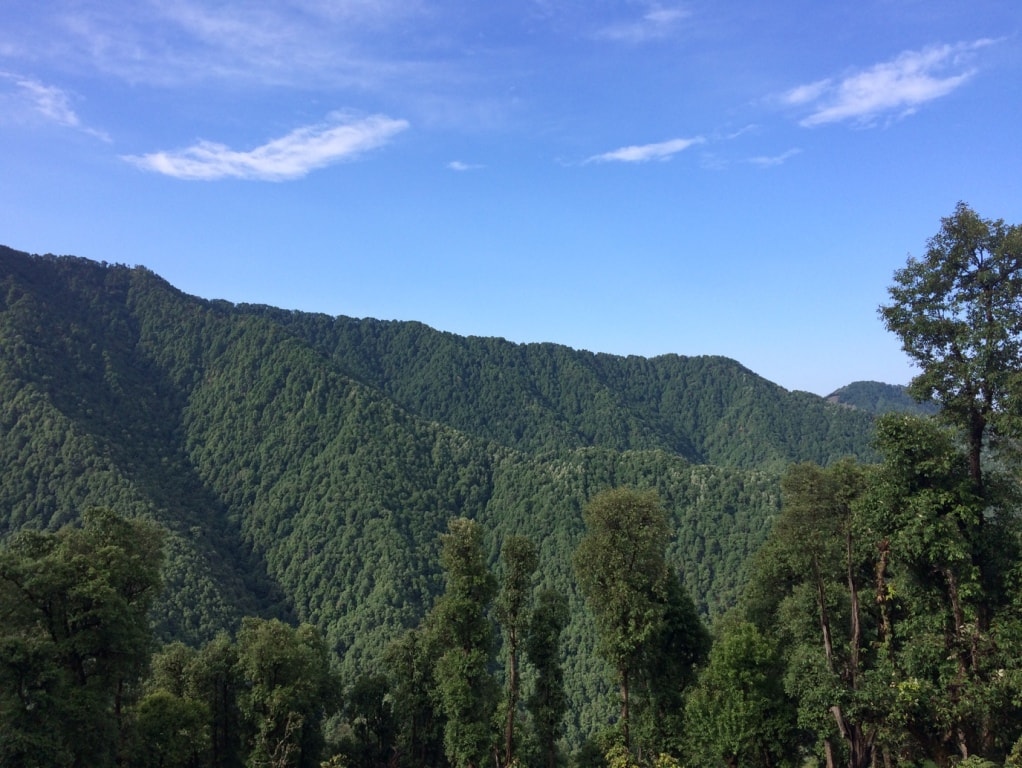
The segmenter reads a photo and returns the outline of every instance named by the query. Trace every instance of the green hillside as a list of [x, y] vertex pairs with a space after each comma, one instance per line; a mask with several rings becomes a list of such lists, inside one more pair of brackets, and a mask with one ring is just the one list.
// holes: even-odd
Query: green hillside
[[595, 354], [552, 344], [522, 344], [438, 332], [418, 323], [339, 318], [190, 297], [144, 268], [102, 264], [73, 257], [37, 257], [0, 247], [0, 537], [24, 527], [55, 529], [95, 504], [156, 520], [169, 531], [164, 594], [155, 612], [160, 637], [198, 643], [249, 614], [311, 621], [323, 630], [347, 677], [373, 669], [387, 640], [419, 621], [441, 587], [437, 538], [455, 515], [483, 522], [493, 558], [507, 534], [527, 534], [540, 544], [540, 581], [569, 595], [573, 618], [566, 632], [566, 676], [575, 719], [567, 735], [576, 741], [606, 717], [606, 679], [592, 651], [593, 635], [571, 577], [570, 557], [582, 533], [581, 508], [596, 491], [620, 484], [659, 490], [676, 528], [670, 554], [701, 611], [713, 616], [732, 603], [744, 581], [746, 559], [762, 542], [779, 507], [778, 475], [792, 460], [828, 463], [844, 455], [870, 457], [871, 416], [808, 394], [787, 392], [727, 358], [666, 356], [651, 359]]
[[873, 415], [879, 415], [891, 412], [913, 413], [920, 415], [935, 415], [939, 409], [935, 402], [918, 402], [909, 395], [906, 387], [902, 385], [894, 385], [871, 381], [858, 381], [840, 388], [826, 397], [828, 401], [862, 410]]

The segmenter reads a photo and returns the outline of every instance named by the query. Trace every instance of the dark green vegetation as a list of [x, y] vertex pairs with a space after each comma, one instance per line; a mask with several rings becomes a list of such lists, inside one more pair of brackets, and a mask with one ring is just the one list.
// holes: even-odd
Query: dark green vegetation
[[[877, 765], [1017, 765], [1022, 745], [1022, 558], [1018, 479], [1019, 393], [1022, 389], [1022, 228], [982, 219], [962, 204], [930, 241], [927, 256], [898, 271], [881, 315], [922, 369], [909, 390], [941, 404], [937, 420], [889, 413], [878, 421], [876, 444], [883, 460], [871, 466], [843, 460], [826, 468], [813, 464], [795, 464], [784, 474], [782, 512], [758, 555], [743, 606], [744, 616], [761, 635], [772, 639], [779, 658], [763, 662], [780, 670], [795, 720], [806, 736], [803, 746], [827, 764], [861, 768]], [[704, 729], [704, 743], [723, 757], [776, 744], [775, 730], [752, 727], [739, 708], [739, 740], [732, 731]], [[728, 627], [718, 648], [740, 641], [735, 628]], [[739, 623], [738, 629], [754, 649], [755, 635]], [[724, 667], [731, 674], [742, 667], [733, 661]]]
[[[980, 219], [962, 205], [932, 242], [928, 258], [899, 271], [884, 317], [923, 371], [911, 390], [940, 404], [939, 422], [902, 415], [883, 416], [875, 445], [869, 412], [783, 391], [724, 358], [626, 358], [438, 333], [418, 324], [352, 320], [199, 300], [183, 295], [146, 270], [0, 250], [0, 523], [4, 539], [0, 642], [2, 725], [39, 764], [317, 765], [326, 742], [338, 765], [558, 765], [570, 751], [578, 765], [795, 765], [811, 754], [830, 765], [951, 763], [962, 757], [1005, 759], [1022, 729], [1022, 691], [1015, 441], [1018, 435], [1018, 230]], [[121, 565], [144, 543], [143, 591], [127, 590]], [[141, 616], [149, 612], [163, 646], [144, 681], [138, 677], [151, 649]], [[31, 719], [46, 710], [70, 722], [40, 741]], [[68, 605], [86, 617], [52, 631], [51, 605]], [[126, 648], [108, 669], [100, 652], [115, 640]], [[98, 520], [117, 533], [139, 526], [137, 536], [95, 534]], [[67, 643], [84, 659], [76, 678]], [[161, 550], [164, 596], [155, 600]], [[717, 624], [711, 650], [703, 620]]]
[[779, 506], [777, 475], [792, 460], [830, 461], [846, 454], [869, 455], [869, 419], [808, 394], [785, 392], [726, 358], [628, 358], [440, 333], [419, 324], [336, 318], [189, 298], [149, 271], [67, 257], [33, 257], [3, 248], [0, 252], [0, 536], [26, 528], [55, 530], [93, 505], [153, 519], [166, 529], [165, 589], [155, 608], [158, 638], [199, 644], [250, 615], [308, 621], [322, 630], [348, 681], [374, 668], [389, 640], [418, 623], [443, 587], [438, 542], [451, 517], [473, 518], [487, 529], [488, 559], [495, 559], [506, 536], [525, 534], [538, 543], [541, 583], [566, 595], [570, 606], [565, 674], [571, 703], [568, 733], [574, 742], [613, 712], [589, 625], [572, 585], [570, 556], [582, 533], [581, 508], [597, 490], [626, 484], [658, 491], [669, 512], [674, 536], [667, 553], [702, 612], [714, 615], [734, 601], [745, 576], [745, 559], [760, 545]]
[[6, 766], [108, 766], [123, 747], [126, 711], [152, 650], [147, 613], [158, 591], [161, 560], [161, 537], [158, 528], [147, 523], [126, 521], [108, 512], [96, 510], [86, 514], [82, 529], [63, 528], [57, 535], [26, 530], [0, 556], [0, 764]]
[[921, 415], [935, 415], [940, 408], [933, 401], [920, 402], [911, 397], [906, 386], [886, 384], [872, 381], [860, 381], [842, 387], [827, 396], [828, 401], [862, 410], [875, 415], [880, 415], [891, 412], [910, 413]]

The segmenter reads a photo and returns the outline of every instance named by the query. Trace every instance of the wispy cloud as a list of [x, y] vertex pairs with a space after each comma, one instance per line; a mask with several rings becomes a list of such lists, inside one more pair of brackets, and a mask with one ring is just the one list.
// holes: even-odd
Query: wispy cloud
[[471, 164], [458, 160], [454, 160], [447, 164], [447, 167], [451, 170], [462, 172], [481, 169], [485, 166], [479, 164]]
[[46, 65], [49, 70], [129, 84], [134, 88], [153, 86], [190, 93], [202, 88], [206, 105], [215, 110], [215, 100], [207, 96], [217, 88], [243, 89], [250, 94], [279, 89], [306, 94], [324, 90], [351, 103], [368, 94], [387, 98], [373, 103], [402, 103], [401, 113], [414, 117], [418, 126], [455, 118], [463, 129], [470, 120], [486, 127], [485, 120], [505, 120], [514, 108], [508, 84], [533, 73], [532, 60], [515, 66], [513, 46], [466, 43], [477, 29], [479, 41], [491, 34], [482, 28], [496, 12], [502, 19], [513, 11], [482, 5], [467, 14], [456, 3], [403, 0], [246, 0], [231, 3], [190, 0], [46, 0], [40, 3], [21, 3], [23, 10], [6, 12], [0, 2], [0, 58]]
[[798, 148], [792, 148], [779, 155], [771, 156], [758, 156], [749, 158], [748, 162], [762, 168], [768, 168], [778, 166], [784, 163], [791, 158], [803, 152]]
[[354, 0], [336, 3], [325, 0], [253, 0], [231, 3], [212, 3], [205, 0], [48, 0], [40, 10], [26, 8], [14, 25], [0, 25], [0, 52], [27, 60], [49, 59], [82, 71], [100, 72], [134, 84], [154, 84], [173, 87], [218, 82], [280, 86], [378, 87], [405, 79], [432, 74], [442, 66], [425, 58], [402, 37], [410, 23], [434, 24], [434, 14], [419, 0]]
[[884, 114], [900, 117], [913, 113], [923, 104], [946, 95], [963, 85], [975, 72], [970, 63], [972, 52], [994, 41], [984, 39], [973, 42], [929, 47], [918, 51], [905, 51], [892, 60], [849, 74], [839, 80], [825, 79], [795, 87], [782, 96], [783, 103], [794, 106], [809, 106], [812, 111], [799, 123], [806, 127], [849, 120], [867, 124]]
[[66, 127], [76, 129], [109, 143], [110, 139], [106, 133], [84, 125], [72, 106], [72, 96], [66, 91], [56, 86], [44, 84], [36, 80], [5, 72], [0, 72], [0, 79], [12, 82], [17, 89], [17, 93], [23, 106], [35, 114], [50, 122]]
[[152, 153], [138, 156], [124, 156], [124, 159], [142, 169], [186, 180], [211, 180], [227, 178], [279, 181], [299, 178], [316, 169], [349, 159], [382, 145], [409, 126], [407, 121], [376, 115], [354, 120], [335, 112], [323, 123], [299, 128], [282, 137], [248, 151], [238, 151], [218, 143], [204, 141], [180, 151]]
[[639, 18], [608, 25], [595, 32], [597, 38], [629, 43], [640, 43], [652, 40], [665, 38], [674, 32], [680, 23], [691, 15], [689, 11], [680, 7], [667, 7], [656, 4], [649, 7]]
[[588, 158], [585, 162], [616, 162], [639, 163], [655, 160], [667, 160], [676, 154], [705, 141], [701, 136], [692, 138], [678, 138], [663, 142], [640, 145], [627, 146]]

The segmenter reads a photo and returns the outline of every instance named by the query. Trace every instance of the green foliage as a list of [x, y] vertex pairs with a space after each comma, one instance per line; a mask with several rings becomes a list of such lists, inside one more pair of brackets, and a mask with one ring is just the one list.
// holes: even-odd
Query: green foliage
[[785, 495], [784, 510], [759, 558], [746, 603], [746, 612], [783, 648], [785, 691], [798, 702], [798, 725], [812, 737], [806, 746], [859, 768], [880, 757], [908, 762], [927, 759], [946, 767], [954, 755], [971, 754], [1002, 760], [1022, 729], [1017, 658], [1020, 626], [1012, 588], [1019, 561], [1019, 528], [1011, 497], [978, 496], [969, 469], [969, 456], [950, 432], [929, 419], [890, 414], [878, 422], [878, 445], [886, 461], [869, 469], [841, 463], [826, 470], [809, 464], [792, 467], [782, 484]]
[[983, 219], [962, 202], [951, 216], [941, 219], [941, 230], [929, 240], [924, 259], [910, 258], [906, 266], [894, 274], [895, 284], [889, 288], [892, 303], [879, 308], [887, 328], [899, 336], [906, 352], [922, 369], [909, 385], [910, 392], [920, 400], [933, 399], [940, 405], [942, 418], [962, 429], [970, 447], [970, 470], [975, 483], [981, 480], [980, 458], [988, 427], [1007, 435], [1015, 430], [1022, 387], [1022, 226], [1005, 224], [1002, 220]]
[[302, 768], [319, 765], [323, 748], [322, 721], [337, 706], [338, 682], [331, 673], [327, 648], [316, 629], [306, 624], [293, 628], [277, 620], [246, 618], [237, 637], [238, 667], [243, 684], [239, 699], [240, 710], [250, 726], [250, 765], [292, 766]]
[[[583, 532], [581, 509], [597, 492], [617, 485], [658, 491], [675, 535], [667, 549], [701, 612], [715, 616], [732, 605], [746, 579], [746, 559], [762, 542], [778, 507], [776, 471], [793, 458], [827, 462], [845, 453], [868, 454], [869, 418], [803, 393], [788, 393], [724, 358], [666, 356], [650, 360], [590, 354], [550, 344], [525, 345], [439, 333], [419, 324], [337, 318], [196, 299], [179, 292], [148, 270], [62, 257], [33, 257], [0, 247], [0, 538], [24, 529], [52, 530], [79, 519], [78, 510], [101, 504], [158, 522], [165, 536], [164, 592], [151, 609], [158, 637], [205, 648], [221, 632], [235, 633], [244, 615], [307, 622], [320, 629], [346, 683], [380, 671], [386, 646], [420, 621], [444, 588], [437, 540], [453, 517], [476, 519], [492, 533], [487, 563], [497, 559], [496, 545], [514, 535], [538, 542], [542, 584], [569, 597], [563, 675], [569, 705], [564, 738], [573, 747], [603, 726], [612, 706], [590, 619], [574, 591], [570, 558]], [[221, 707], [211, 737], [222, 760], [235, 753], [233, 715]], [[209, 675], [231, 688], [226, 658]]]
[[200, 752], [209, 738], [205, 731], [209, 713], [202, 703], [175, 695], [165, 690], [158, 690], [143, 698], [136, 708], [131, 765], [140, 768], [188, 768], [200, 764]]
[[538, 564], [537, 548], [530, 538], [519, 536], [509, 536], [504, 542], [501, 551], [501, 563], [504, 571], [495, 607], [495, 613], [503, 635], [506, 655], [505, 664], [505, 696], [501, 706], [503, 710], [504, 730], [502, 764], [509, 767], [515, 759], [517, 743], [516, 723], [521, 695], [520, 662], [520, 651], [530, 619], [530, 604], [532, 580]]
[[680, 744], [668, 742], [671, 734], [681, 730], [670, 716], [681, 710], [680, 697], [708, 646], [705, 630], [680, 582], [667, 566], [666, 553], [669, 530], [666, 513], [655, 492], [641, 492], [630, 489], [611, 489], [596, 495], [585, 509], [586, 532], [572, 559], [580, 589], [594, 618], [598, 636], [598, 652], [612, 665], [620, 692], [621, 710], [619, 724], [625, 749], [632, 749], [632, 693], [639, 690], [643, 695], [636, 709], [647, 725], [637, 742], [648, 751], [657, 752], [679, 749]]
[[685, 734], [688, 754], [696, 756], [690, 764], [702, 766], [768, 765], [772, 766], [795, 765], [794, 742], [791, 736], [795, 729], [795, 713], [793, 704], [782, 688], [783, 670], [780, 657], [773, 643], [749, 622], [733, 621], [726, 624], [721, 635], [717, 638], [697, 685], [690, 693], [686, 706]]
[[437, 643], [426, 629], [411, 629], [390, 643], [384, 656], [385, 664], [390, 680], [397, 732], [395, 756], [400, 766], [438, 766], [444, 764], [445, 758], [443, 742], [444, 722], [443, 715], [434, 704], [433, 693], [436, 689], [435, 671], [438, 652]]
[[559, 758], [557, 743], [563, 732], [567, 703], [564, 687], [564, 676], [561, 660], [561, 636], [569, 617], [567, 600], [561, 593], [545, 588], [536, 595], [535, 607], [532, 612], [525, 642], [525, 652], [530, 663], [536, 671], [535, 681], [532, 692], [528, 696], [526, 705], [532, 720], [542, 757], [542, 765], [546, 768], [556, 768]]
[[599, 636], [599, 652], [615, 667], [621, 686], [627, 686], [629, 676], [636, 671], [640, 655], [659, 632], [666, 612], [666, 595], [669, 576], [665, 555], [669, 532], [666, 516], [656, 494], [652, 492], [641, 493], [627, 489], [610, 489], [595, 496], [584, 510], [586, 533], [576, 550], [573, 561], [579, 587], [595, 620]]
[[646, 645], [640, 665], [637, 688], [642, 694], [634, 708], [633, 723], [634, 741], [641, 753], [680, 756], [686, 752], [684, 737], [684, 695], [696, 678], [698, 667], [703, 663], [710, 648], [710, 636], [676, 573], [670, 573], [667, 582], [665, 611], [662, 625], [654, 641]]
[[[185, 689], [191, 697], [205, 704], [209, 710], [208, 731], [209, 736], [208, 751], [210, 765], [214, 768], [236, 768], [243, 763], [245, 733], [251, 728], [246, 728], [239, 703], [244, 683], [238, 661], [238, 648], [225, 633], [221, 633], [204, 645], [196, 654], [193, 661], [186, 669], [187, 680]], [[154, 664], [154, 670], [160, 668]]]
[[151, 650], [152, 631], [147, 614], [159, 589], [162, 536], [152, 524], [120, 518], [107, 510], [95, 509], [84, 513], [82, 528], [63, 527], [55, 534], [25, 532], [14, 537], [0, 556], [0, 761], [5, 765], [112, 766], [128, 735], [123, 713], [133, 698]]
[[479, 524], [462, 517], [450, 521], [448, 532], [442, 536], [441, 560], [446, 576], [446, 589], [427, 619], [427, 625], [436, 638], [439, 654], [435, 668], [436, 698], [445, 718], [444, 743], [447, 758], [455, 768], [472, 768], [486, 763], [494, 745], [493, 722], [497, 699], [497, 687], [489, 668], [493, 645], [493, 632], [486, 613], [496, 592], [496, 581], [486, 565], [482, 539], [483, 531]]
[[378, 768], [389, 765], [396, 746], [397, 726], [389, 679], [381, 675], [363, 675], [355, 681], [344, 697], [344, 716], [350, 728], [349, 742], [345, 747], [346, 765], [356, 768]]
[[842, 387], [827, 396], [828, 401], [859, 409], [874, 415], [881, 415], [893, 412], [921, 415], [935, 415], [938, 411], [937, 405], [931, 401], [918, 402], [908, 393], [907, 387], [871, 381], [859, 381]]
[[848, 461], [826, 469], [808, 463], [791, 467], [782, 480], [785, 507], [759, 557], [747, 600], [747, 614], [760, 622], [765, 635], [775, 637], [784, 652], [786, 693], [798, 702], [797, 724], [813, 736], [810, 746], [831, 756], [847, 750], [849, 768], [865, 768], [871, 764], [883, 716], [876, 691], [868, 685], [868, 672], [876, 659], [870, 637], [880, 646], [890, 641], [890, 631], [879, 618], [867, 588], [877, 571], [872, 537], [862, 541], [854, 507], [866, 481], [866, 470]]
[[1019, 628], [1011, 584], [1019, 562], [1019, 524], [1012, 499], [994, 496], [995, 483], [987, 483], [986, 498], [977, 495], [968, 456], [951, 433], [928, 422], [888, 417], [878, 426], [878, 442], [888, 461], [863, 501], [864, 518], [870, 526], [882, 532], [890, 554], [891, 572], [885, 583], [893, 585], [890, 612], [900, 612], [903, 629], [894, 659], [906, 680], [900, 689], [919, 690], [922, 695], [898, 698], [894, 717], [907, 728], [926, 735], [920, 747], [930, 754], [967, 750], [990, 757], [1003, 757], [1022, 728], [1019, 709], [1011, 703], [1018, 680], [1006, 672], [1014, 668]]
[[[246, 730], [238, 704], [243, 683], [238, 663], [237, 648], [226, 634], [222, 634], [197, 650], [180, 643], [166, 645], [153, 655], [144, 688], [145, 698], [135, 713], [136, 737], [132, 760], [157, 763], [167, 751], [178, 754], [186, 764], [208, 766], [212, 768], [237, 768], [244, 763], [243, 735]], [[196, 727], [194, 720], [197, 712], [201, 715], [201, 727]], [[177, 739], [187, 733], [187, 740]], [[189, 752], [180, 751], [186, 744]]]

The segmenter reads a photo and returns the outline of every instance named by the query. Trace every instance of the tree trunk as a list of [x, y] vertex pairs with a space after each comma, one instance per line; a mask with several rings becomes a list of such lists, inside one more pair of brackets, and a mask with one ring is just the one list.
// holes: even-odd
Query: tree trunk
[[824, 745], [826, 768], [836, 768], [836, 763], [834, 757], [834, 750], [832, 745], [830, 739], [824, 739]]
[[621, 682], [620, 686], [621, 702], [621, 716], [622, 730], [625, 748], [630, 750], [629, 713], [629, 679], [628, 670], [626, 669], [621, 671]]
[[508, 673], [508, 686], [507, 709], [504, 730], [504, 745], [503, 766], [510, 766], [513, 758], [513, 750], [515, 717], [518, 704], [519, 690], [519, 675], [517, 650], [518, 642], [514, 632], [510, 632], [509, 636]]
[[853, 544], [850, 526], [846, 534], [846, 572], [850, 601], [850, 623], [850, 657], [848, 677], [850, 686], [853, 690], [857, 690], [858, 684], [858, 674], [860, 663], [861, 624], [859, 596], [854, 576], [853, 551]]
[[829, 621], [829, 615], [826, 604], [826, 594], [825, 587], [816, 556], [814, 554], [813, 563], [813, 569], [817, 584], [817, 595], [819, 611], [819, 618], [827, 665], [828, 671], [834, 673], [833, 654], [833, 646]]
[[983, 444], [986, 427], [986, 419], [978, 408], [972, 408], [969, 416], [968, 435], [969, 471], [976, 493], [981, 497], [985, 494], [981, 461]]
[[[888, 607], [889, 597], [886, 582], [886, 570], [890, 554], [890, 545], [888, 539], [883, 539], [877, 545], [879, 556], [875, 569], [876, 579], [876, 602], [880, 609], [881, 620], [878, 639], [881, 645], [885, 645], [892, 635], [892, 625]], [[893, 650], [888, 647], [888, 655], [893, 654]]]

